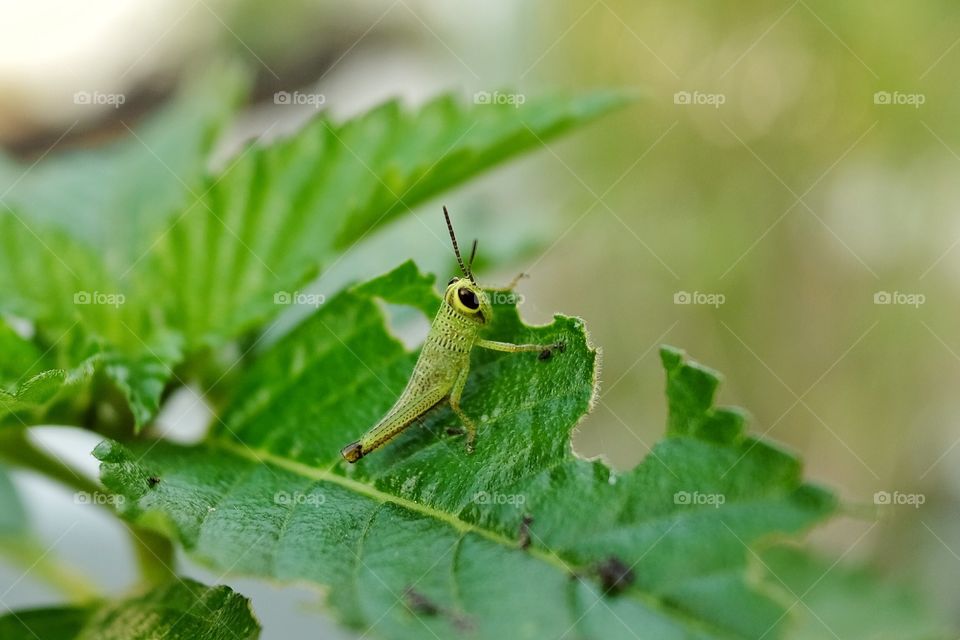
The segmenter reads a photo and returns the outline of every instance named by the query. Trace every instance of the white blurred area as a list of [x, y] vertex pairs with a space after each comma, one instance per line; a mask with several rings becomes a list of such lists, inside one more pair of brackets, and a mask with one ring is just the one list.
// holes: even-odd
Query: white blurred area
[[211, 10], [193, 0], [88, 0], [81, 2], [66, 0], [0, 0], [0, 142], [18, 141], [38, 130], [69, 127], [78, 121], [88, 120], [113, 107], [108, 104], [95, 105], [79, 104], [73, 99], [77, 92], [101, 92], [105, 94], [125, 94], [147, 77], [175, 71], [212, 38], [221, 26], [213, 10], [222, 3], [208, 0]]
[[[115, 105], [78, 103], [76, 93], [122, 95], [126, 105], [143, 86], [160, 80], [169, 85], [181, 71], [203, 63], [225, 43], [248, 57], [257, 70], [283, 85], [284, 79], [258, 51], [261, 39], [283, 48], [284, 31], [256, 33], [256, 40], [233, 22], [232, 16], [245, 8], [242, 0], [0, 0], [0, 144], [19, 142], [41, 132], [62, 132], [106, 116]], [[316, 20], [292, 33], [290, 40], [301, 39], [313, 47], [329, 46], [336, 60], [328, 71], [330, 88], [340, 99], [329, 105], [336, 112], [349, 112], [396, 95], [417, 99], [450, 86], [475, 90], [508, 83], [516, 74], [509, 73], [516, 53], [507, 43], [517, 41], [519, 7], [509, 4], [455, 6], [431, 0], [377, 1], [358, 6], [314, 0], [291, 0], [289, 13], [303, 12]], [[487, 40], [491, 33], [508, 35], [492, 48]], [[392, 36], [376, 39], [381, 32]]]

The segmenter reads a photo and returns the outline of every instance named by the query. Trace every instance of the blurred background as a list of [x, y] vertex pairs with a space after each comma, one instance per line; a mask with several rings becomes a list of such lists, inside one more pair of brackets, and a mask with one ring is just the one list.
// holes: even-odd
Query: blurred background
[[[443, 90], [512, 92], [521, 96], [613, 86], [635, 88], [642, 97], [635, 105], [450, 194], [444, 201], [456, 213], [461, 237], [479, 237], [484, 281], [500, 282], [523, 269], [526, 320], [545, 323], [555, 311], [582, 316], [604, 354], [601, 401], [576, 434], [575, 447], [583, 456], [603, 456], [618, 469], [635, 466], [664, 431], [665, 407], [657, 344], [672, 343], [725, 374], [721, 402], [746, 407], [753, 415], [752, 430], [801, 453], [811, 479], [839, 490], [851, 515], [814, 532], [815, 544], [912, 582], [927, 596], [956, 611], [960, 556], [960, 395], [956, 391], [960, 368], [960, 180], [960, 92], [954, 74], [960, 61], [960, 13], [954, 3], [785, 1], [772, 3], [602, 0], [570, 3], [399, 0], [356, 3], [289, 0], [280, 6], [248, 0], [37, 0], [31, 3], [0, 1], [0, 141], [8, 153], [33, 163], [55, 149], [89, 147], [116, 136], [167, 97], [183, 74], [223, 57], [243, 58], [256, 72], [255, 100], [223, 144], [223, 158], [243, 140], [280, 123], [275, 132], [293, 129], [316, 112], [316, 105], [275, 105], [274, 92], [307, 88], [324, 97], [323, 109], [345, 118], [397, 94], [413, 105]], [[43, 535], [82, 570], [119, 589], [132, 581], [136, 568], [121, 527], [107, 516], [72, 501], [69, 492], [24, 472], [14, 476]], [[321, 277], [324, 289], [371, 276], [410, 256], [443, 275], [451, 264], [421, 224], [437, 224], [438, 201], [388, 228]], [[316, 607], [314, 594], [241, 580], [229, 582], [251, 597], [269, 638], [318, 628], [302, 609]], [[13, 566], [2, 566], [0, 584], [16, 583], [2, 600], [11, 607], [57, 602], [59, 597]], [[93, 474], [97, 467], [87, 453], [97, 439], [50, 428], [43, 441]], [[874, 521], [874, 493], [923, 494], [922, 507], [894, 506]]]

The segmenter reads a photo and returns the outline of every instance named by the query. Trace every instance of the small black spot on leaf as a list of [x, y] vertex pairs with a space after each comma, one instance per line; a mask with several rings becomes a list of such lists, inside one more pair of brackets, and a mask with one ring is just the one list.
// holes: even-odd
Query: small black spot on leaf
[[530, 527], [534, 521], [533, 517], [529, 514], [525, 514], [520, 525], [518, 541], [521, 549], [526, 550], [531, 545]]
[[404, 592], [404, 598], [407, 605], [410, 610], [418, 615], [433, 616], [437, 615], [440, 611], [439, 606], [423, 594], [411, 587]]
[[621, 593], [635, 582], [635, 575], [631, 567], [630, 567], [619, 558], [615, 556], [611, 556], [596, 566], [596, 571], [602, 585], [605, 594], [611, 594], [615, 595]]

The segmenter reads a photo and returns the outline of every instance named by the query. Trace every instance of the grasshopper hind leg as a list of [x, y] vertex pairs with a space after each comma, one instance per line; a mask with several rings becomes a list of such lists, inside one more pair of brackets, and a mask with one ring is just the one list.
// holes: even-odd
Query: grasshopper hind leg
[[349, 463], [354, 463], [363, 457], [390, 442], [414, 423], [424, 414], [443, 400], [449, 387], [442, 385], [437, 385], [425, 391], [416, 393], [412, 397], [405, 391], [386, 415], [356, 441], [350, 443], [340, 451], [342, 457]]

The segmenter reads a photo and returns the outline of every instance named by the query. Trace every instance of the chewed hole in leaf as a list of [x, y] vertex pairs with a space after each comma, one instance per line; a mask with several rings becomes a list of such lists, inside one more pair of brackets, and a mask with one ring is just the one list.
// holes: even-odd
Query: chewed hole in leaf
[[413, 350], [419, 347], [424, 341], [430, 329], [430, 320], [421, 311], [406, 305], [389, 303], [378, 299], [379, 306], [386, 317], [386, 321], [392, 335], [401, 341], [405, 348]]

